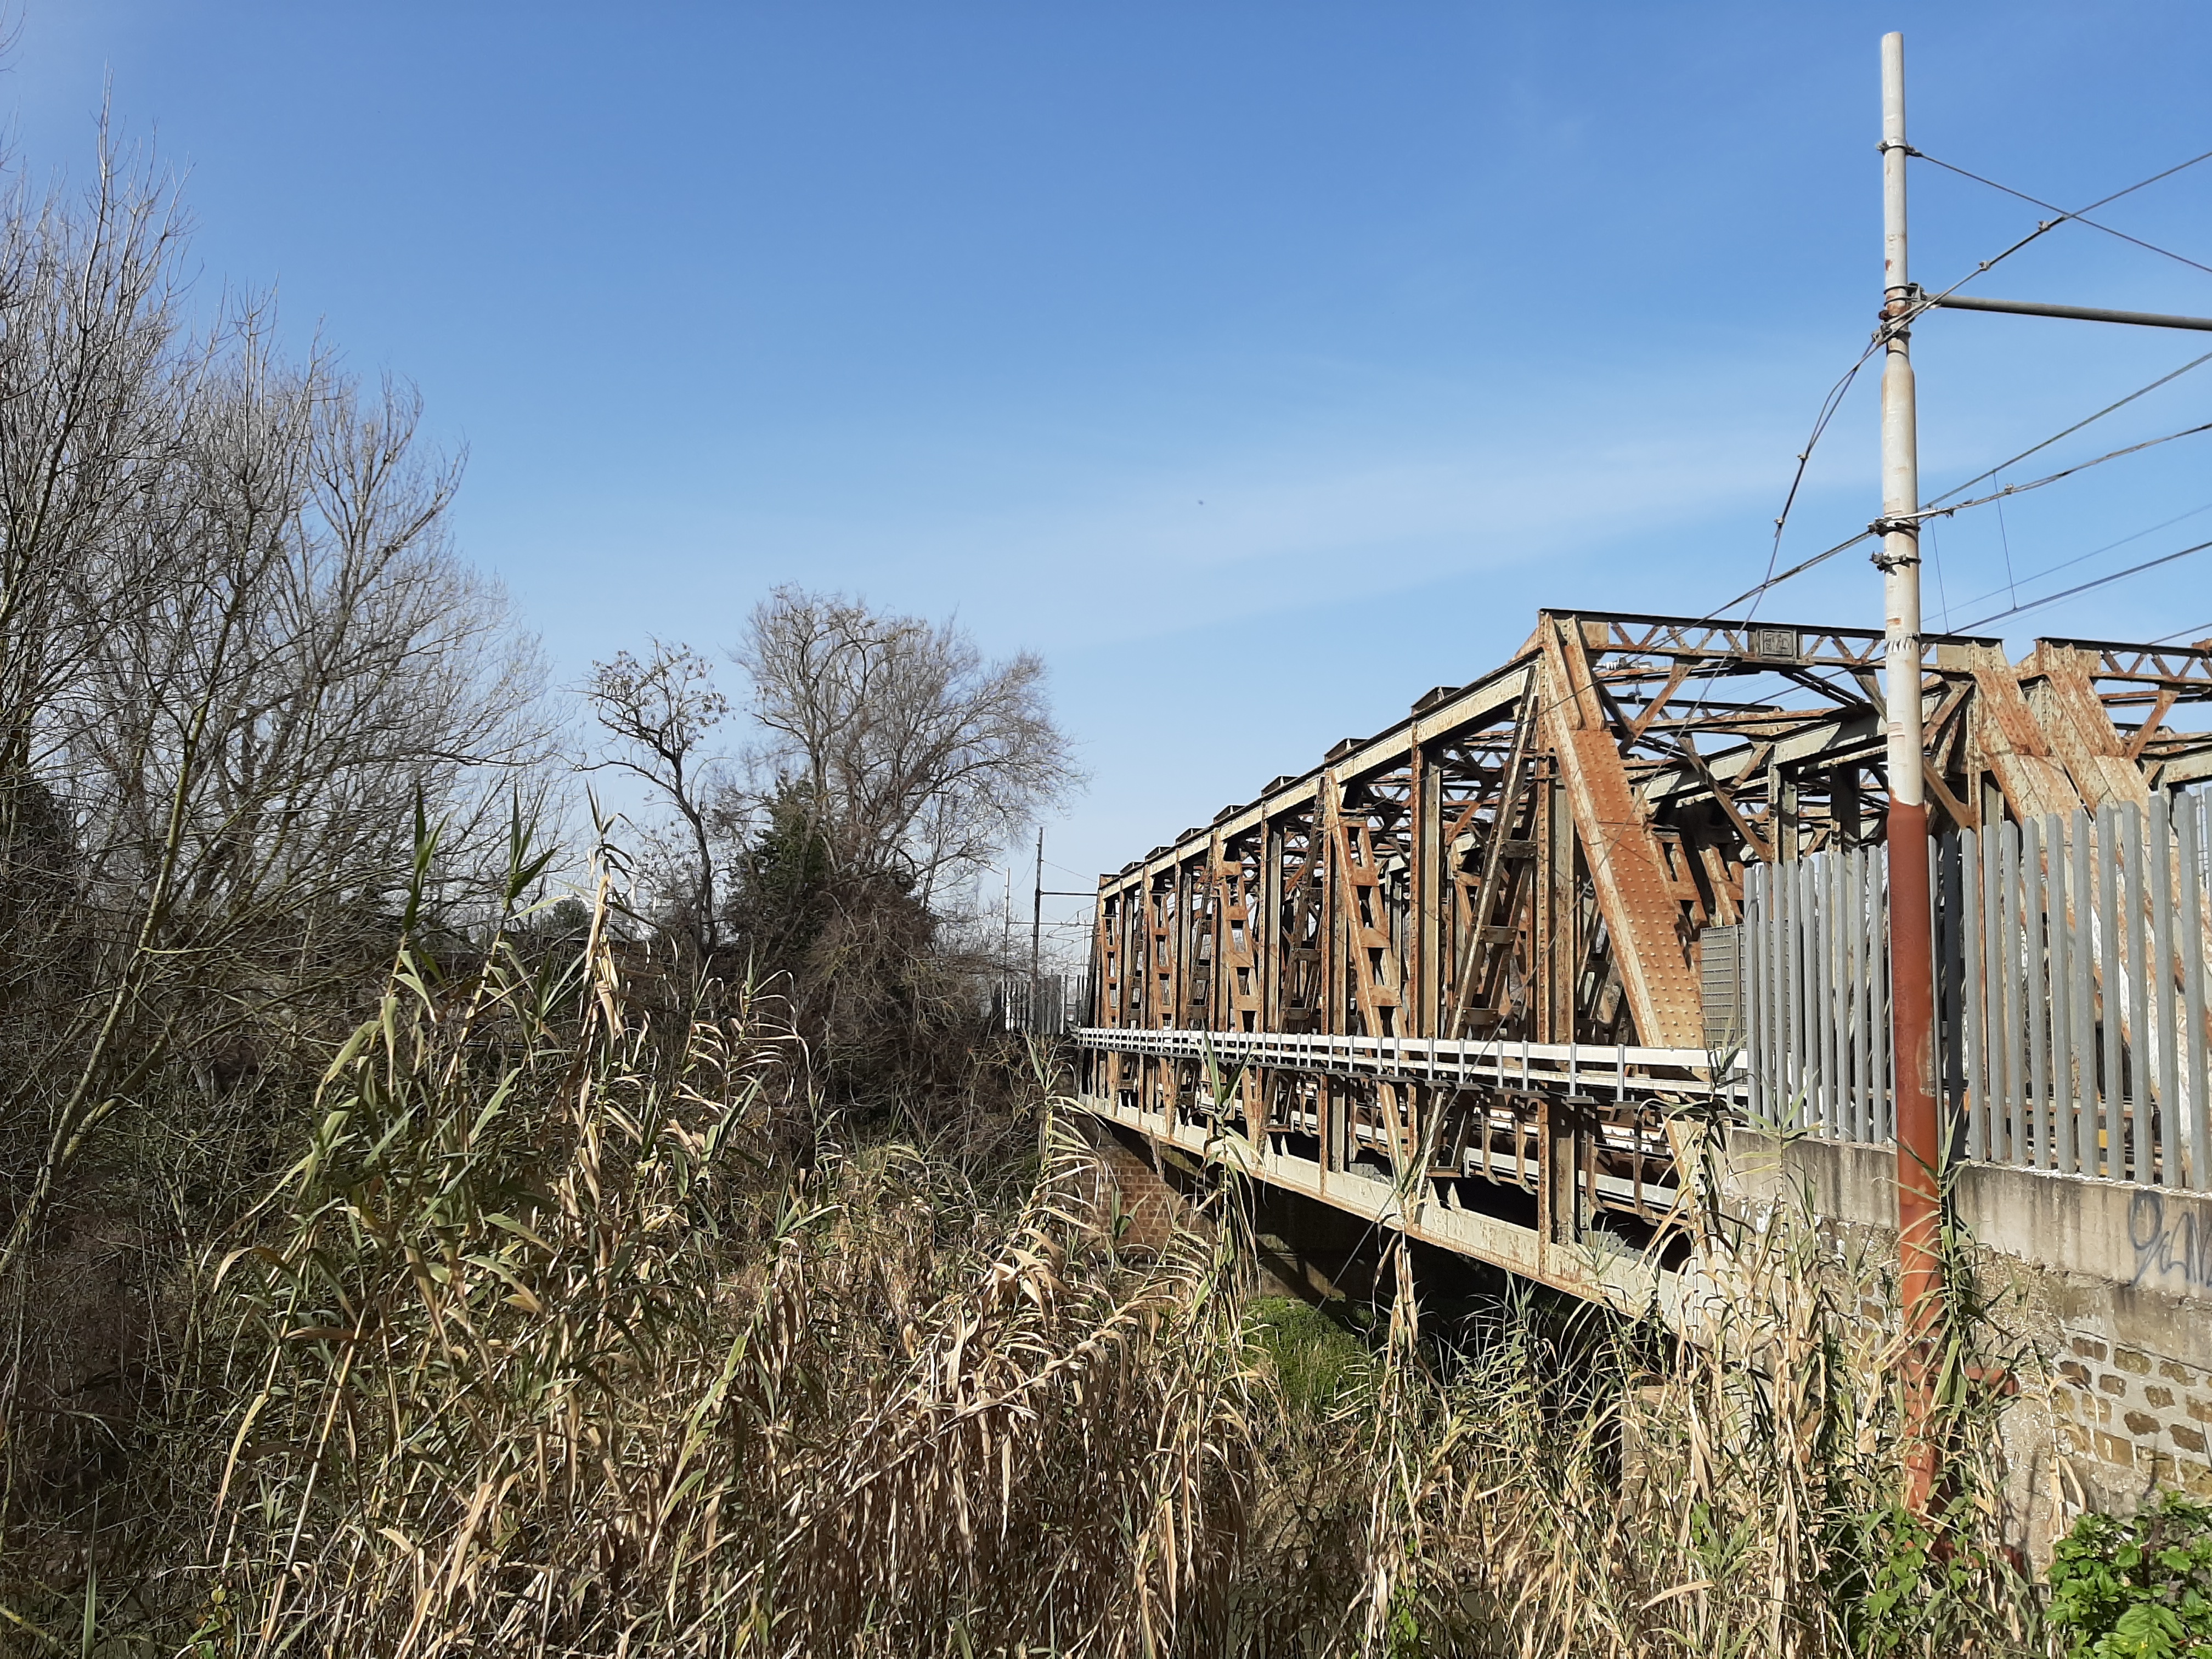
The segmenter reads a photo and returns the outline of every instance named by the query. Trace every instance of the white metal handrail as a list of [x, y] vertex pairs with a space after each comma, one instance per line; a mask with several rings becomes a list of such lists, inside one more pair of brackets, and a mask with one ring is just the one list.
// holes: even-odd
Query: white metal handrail
[[1204, 1030], [1187, 1028], [1085, 1027], [1073, 1034], [1079, 1045], [1096, 1050], [1232, 1066], [1410, 1081], [1440, 1086], [1489, 1086], [1576, 1094], [1606, 1089], [1619, 1097], [1656, 1095], [1734, 1097], [1741, 1088], [1735, 1072], [1723, 1068], [1717, 1086], [1713, 1080], [1716, 1057], [1705, 1049], [1656, 1048], [1635, 1045], [1549, 1044], [1511, 1039], [1461, 1039]]

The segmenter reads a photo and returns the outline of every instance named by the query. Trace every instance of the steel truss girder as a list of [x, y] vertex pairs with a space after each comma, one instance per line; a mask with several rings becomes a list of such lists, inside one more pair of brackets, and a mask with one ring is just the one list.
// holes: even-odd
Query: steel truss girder
[[[1097, 919], [1096, 1026], [1122, 1032], [1215, 1031], [1262, 1042], [1281, 1038], [1692, 1049], [1705, 1041], [1698, 977], [1703, 932], [1738, 920], [1747, 866], [1881, 841], [1888, 797], [1880, 724], [1881, 635], [1873, 630], [1547, 611], [1514, 659], [1466, 686], [1431, 690], [1389, 732], [1333, 744], [1325, 761], [1102, 879]], [[1923, 783], [1937, 814], [1963, 825], [2135, 799], [2212, 769], [2212, 737], [2177, 727], [2177, 710], [2212, 701], [2212, 651], [2051, 640], [2014, 665], [1995, 639], [1931, 636], [1923, 690]], [[1462, 1131], [1470, 1106], [1456, 1092], [1408, 1075], [1345, 1079], [1256, 1063], [1238, 1083], [1243, 1133], [1255, 1143], [1285, 1128], [1286, 1078], [1329, 1120], [1328, 1157], [1389, 1145], [1395, 1158]], [[1091, 1092], [1166, 1101], [1186, 1091], [1190, 1059], [1122, 1046], [1091, 1051]]]

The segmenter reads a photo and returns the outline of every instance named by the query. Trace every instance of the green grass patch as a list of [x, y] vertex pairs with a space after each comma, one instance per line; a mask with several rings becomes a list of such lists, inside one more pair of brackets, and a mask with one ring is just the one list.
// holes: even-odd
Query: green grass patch
[[1247, 1335], [1272, 1370], [1287, 1402], [1297, 1410], [1323, 1412], [1365, 1383], [1372, 1370], [1369, 1349], [1359, 1335], [1328, 1311], [1291, 1297], [1261, 1297], [1249, 1302], [1246, 1314]]

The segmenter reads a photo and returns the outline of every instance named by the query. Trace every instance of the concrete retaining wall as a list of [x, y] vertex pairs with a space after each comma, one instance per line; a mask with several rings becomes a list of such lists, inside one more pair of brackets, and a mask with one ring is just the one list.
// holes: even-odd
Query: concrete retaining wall
[[[2007, 1166], [1972, 1164], [1956, 1169], [1949, 1194], [1953, 1221], [1970, 1243], [2000, 1340], [2028, 1350], [2003, 1432], [2026, 1540], [2038, 1556], [2082, 1508], [2128, 1510], [2159, 1485], [2212, 1496], [2212, 1196]], [[1887, 1250], [1894, 1244], [1894, 1158], [1890, 1148], [1805, 1138], [1783, 1143], [1739, 1130], [1729, 1139], [1726, 1182], [1732, 1205], [1804, 1204], [1827, 1225], [1866, 1235]]]

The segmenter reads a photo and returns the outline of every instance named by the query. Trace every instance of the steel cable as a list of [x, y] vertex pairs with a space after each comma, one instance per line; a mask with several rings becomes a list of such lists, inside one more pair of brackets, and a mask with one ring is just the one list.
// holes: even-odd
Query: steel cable
[[[2212, 360], [2212, 352], [2200, 356], [1938, 496], [1912, 517], [1921, 520], [1951, 514], [2054, 483], [2093, 466], [2212, 428], [2211, 422], [2117, 450], [2038, 479], [2007, 488], [1989, 495], [1947, 506], [1943, 505], [1953, 495], [1989, 478]], [[1870, 528], [1860, 532], [1723, 603], [1713, 613], [1716, 617], [1867, 540], [1875, 533]]]
[[[1759, 584], [1717, 607], [1717, 615], [1748, 600], [1755, 603], [1765, 592], [1870, 538], [1872, 531], [1863, 532], [1775, 575], [1782, 535], [1814, 452], [1860, 369], [1883, 342], [1888, 328], [1904, 324], [2063, 223], [2074, 220], [2212, 275], [2212, 268], [2081, 216], [2088, 212], [2212, 158], [2212, 150], [2200, 154], [2070, 212], [1908, 146], [1907, 154], [2061, 216], [2037, 228], [1936, 295], [1923, 296], [1905, 316], [1878, 331], [1875, 341], [1828, 392], [1804, 453], [1801, 453], [1776, 527], [1766, 573]], [[2062, 432], [1960, 487], [1968, 488], [2195, 368], [2212, 357], [2209, 353]]]
[[1965, 625], [1966, 629], [1981, 627], [1990, 622], [2036, 609], [2212, 548], [2212, 541], [2206, 541], [2120, 571], [2115, 572], [2068, 589], [2010, 607]]
[[2207, 151], [2073, 211], [2063, 210], [2051, 204], [1919, 150], [1908, 149], [1908, 155], [2062, 216], [2039, 228], [2037, 234], [2067, 222], [2077, 222], [2212, 276], [2212, 267], [2084, 216], [2087, 213], [2212, 158], [2212, 151]]

